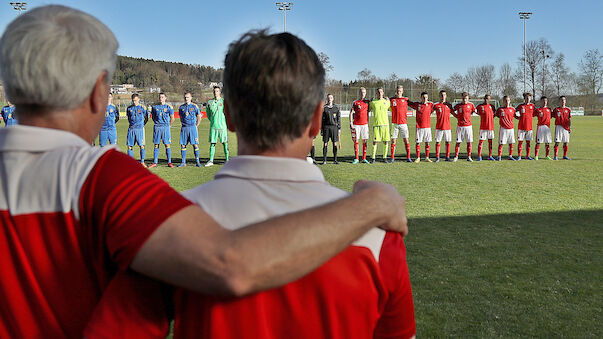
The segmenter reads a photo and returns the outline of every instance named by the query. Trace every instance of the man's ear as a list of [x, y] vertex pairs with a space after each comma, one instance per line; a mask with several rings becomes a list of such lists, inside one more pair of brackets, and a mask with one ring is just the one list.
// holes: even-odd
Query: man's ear
[[312, 117], [310, 124], [309, 133], [310, 133], [310, 137], [314, 138], [320, 131], [322, 122], [322, 114], [324, 107], [324, 101], [320, 101], [315, 108]]
[[107, 81], [107, 73], [105, 70], [97, 79], [91, 93], [90, 98], [90, 108], [93, 113], [100, 113], [104, 114], [106, 108], [110, 86]]
[[236, 132], [236, 129], [234, 124], [232, 121], [228, 106], [225, 101], [224, 103], [224, 111], [226, 123], [228, 130], [232, 132]]

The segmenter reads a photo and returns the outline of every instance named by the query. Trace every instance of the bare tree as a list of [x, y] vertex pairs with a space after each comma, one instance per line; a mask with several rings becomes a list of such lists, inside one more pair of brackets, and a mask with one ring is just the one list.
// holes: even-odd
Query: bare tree
[[495, 67], [492, 65], [484, 65], [476, 67], [476, 71], [479, 93], [477, 92], [473, 93], [477, 96], [481, 95], [482, 91], [486, 93], [492, 93], [494, 88], [495, 78]]
[[569, 77], [569, 70], [565, 64], [565, 58], [563, 53], [559, 53], [555, 57], [551, 66], [551, 76], [554, 87], [556, 92], [557, 97], [561, 95], [562, 90], [565, 90], [569, 82], [568, 75]]
[[377, 80], [377, 78], [369, 69], [365, 68], [362, 71], [358, 72], [357, 77], [360, 81], [367, 82], [376, 82]]
[[459, 93], [465, 90], [466, 86], [465, 81], [465, 77], [456, 71], [455, 73], [451, 74], [449, 78], [447, 79], [445, 83], [453, 92], [458, 93]]
[[[536, 87], [536, 77], [538, 73], [542, 68], [542, 63], [546, 55], [553, 55], [553, 51], [550, 45], [546, 39], [542, 38], [538, 40], [527, 41], [526, 46], [526, 55], [527, 75], [529, 87], [534, 95], [535, 97]], [[523, 70], [524, 57], [523, 55], [518, 59]]]
[[465, 81], [468, 91], [472, 94], [476, 94], [481, 91], [480, 90], [480, 85], [481, 85], [478, 72], [477, 67], [471, 66], [473, 67], [468, 68], [467, 73], [465, 77]]
[[501, 66], [499, 71], [498, 86], [501, 95], [508, 95], [514, 98], [517, 94], [516, 80], [514, 78], [512, 69], [509, 63], [506, 63]]
[[439, 86], [439, 79], [433, 77], [432, 75], [428, 74], [424, 74], [420, 75], [415, 79], [415, 83], [417, 88], [422, 91], [427, 91], [431, 97], [434, 97], [434, 93], [436, 93]]
[[580, 62], [578, 64], [581, 74], [580, 73], [582, 86], [587, 94], [598, 94], [603, 84], [603, 57], [597, 48], [587, 51]]
[[317, 55], [324, 68], [327, 74], [332, 71], [333, 71], [334, 67], [333, 66], [330, 62], [330, 57], [326, 54], [322, 52], [321, 52]]

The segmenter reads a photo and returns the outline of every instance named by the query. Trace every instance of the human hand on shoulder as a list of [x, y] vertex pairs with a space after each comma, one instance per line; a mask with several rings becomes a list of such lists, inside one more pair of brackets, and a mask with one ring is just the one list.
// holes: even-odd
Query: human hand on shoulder
[[356, 195], [365, 195], [367, 204], [371, 205], [372, 213], [383, 216], [384, 220], [380, 228], [389, 231], [398, 232], [405, 236], [408, 234], [408, 230], [406, 214], [405, 199], [397, 190], [394, 186], [376, 181], [359, 180], [354, 184], [353, 193]]

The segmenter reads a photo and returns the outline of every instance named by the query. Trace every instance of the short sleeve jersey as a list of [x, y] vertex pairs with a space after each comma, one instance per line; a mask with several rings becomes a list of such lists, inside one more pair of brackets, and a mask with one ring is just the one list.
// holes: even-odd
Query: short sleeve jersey
[[196, 104], [192, 103], [190, 104], [184, 104], [179, 107], [179, 114], [181, 121], [183, 127], [192, 127], [196, 126], [197, 121], [197, 117], [200, 113], [199, 107]]
[[537, 116], [538, 120], [537, 126], [546, 126], [550, 127], [551, 113], [551, 109], [548, 107], [541, 107], [536, 109], [535, 115]]
[[390, 98], [390, 102], [392, 114], [392, 124], [407, 124], [407, 116], [408, 98], [404, 97], [400, 98], [394, 97]]
[[210, 128], [215, 129], [227, 129], [226, 122], [224, 112], [224, 101], [223, 97], [218, 99], [210, 99], [207, 103], [207, 117], [210, 123]]
[[368, 120], [369, 102], [371, 101], [364, 99], [358, 99], [352, 103], [352, 109], [354, 113], [354, 119], [353, 124], [356, 125], [364, 125], [368, 124]]
[[570, 126], [571, 112], [570, 108], [566, 107], [556, 107], [553, 112], [553, 116], [555, 119], [555, 125], [558, 125], [564, 127], [564, 128], [569, 130]]
[[533, 116], [535, 109], [535, 105], [531, 103], [527, 104], [524, 103], [517, 106], [516, 111], [519, 115], [519, 122], [518, 129], [520, 130], [531, 131], [533, 122]]
[[431, 102], [422, 103], [418, 102], [410, 102], [409, 104], [412, 108], [416, 110], [416, 128], [431, 128], [431, 114], [434, 108], [434, 104]]
[[515, 115], [515, 108], [511, 107], [499, 107], [494, 115], [499, 118], [500, 127], [502, 128], [509, 129], [514, 129], [514, 124], [513, 120]]
[[17, 120], [14, 115], [15, 110], [15, 106], [13, 106], [7, 105], [2, 108], [1, 113], [2, 118], [5, 123], [5, 126], [17, 125]]
[[471, 114], [476, 111], [474, 104], [469, 102], [465, 104], [461, 103], [455, 105], [454, 110], [456, 112], [455, 117], [457, 118], [459, 127], [472, 126], [471, 119]]
[[102, 127], [103, 130], [110, 130], [115, 128], [115, 121], [119, 114], [118, 110], [115, 105], [111, 104], [106, 107], [105, 120]]
[[390, 101], [382, 97], [382, 99], [376, 99], [370, 102], [369, 110], [373, 112], [374, 116], [374, 121], [373, 126], [389, 126], [388, 111], [391, 111]]
[[159, 104], [161, 105], [156, 105], [152, 107], [151, 112], [151, 116], [153, 121], [155, 125], [160, 126], [170, 126], [171, 117], [175, 114], [172, 106], [168, 104], [163, 105]]
[[144, 128], [145, 117], [148, 114], [146, 109], [141, 105], [136, 106], [132, 105], [127, 108], [126, 113], [128, 120], [129, 124], [129, 128]]
[[483, 130], [492, 130], [494, 129], [493, 124], [493, 120], [495, 109], [494, 105], [482, 103], [477, 106], [477, 114], [481, 116], [480, 129]]
[[436, 113], [436, 129], [441, 130], [451, 130], [450, 120], [450, 116], [453, 110], [452, 105], [448, 102], [439, 102], [434, 105], [434, 109]]

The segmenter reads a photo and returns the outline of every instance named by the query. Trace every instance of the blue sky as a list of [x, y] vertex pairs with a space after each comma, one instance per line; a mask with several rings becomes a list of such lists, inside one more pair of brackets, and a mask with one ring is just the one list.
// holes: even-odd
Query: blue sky
[[[287, 16], [287, 30], [301, 37], [318, 52], [329, 54], [334, 70], [329, 77], [346, 81], [354, 79], [359, 71], [366, 67], [378, 76], [385, 77], [392, 73], [409, 78], [428, 72], [444, 81], [453, 72], [464, 73], [468, 67], [489, 63], [497, 67], [508, 61], [514, 66], [522, 52], [523, 26], [518, 16], [519, 11], [535, 12], [527, 25], [528, 40], [545, 37], [554, 50], [565, 54], [568, 65], [572, 71], [577, 71], [577, 64], [586, 50], [598, 48], [603, 53], [603, 0], [573, 1], [510, 1], [406, 1], [384, 0], [363, 1], [353, 0], [294, 0], [294, 6]], [[114, 31], [120, 43], [119, 54], [124, 55], [221, 67], [228, 44], [249, 29], [270, 27], [275, 33], [282, 30], [282, 13], [276, 10], [275, 1], [258, 0], [204, 1], [171, 1], [83, 0], [53, 1], [29, 0], [30, 8], [46, 4], [57, 3], [75, 7], [98, 17]], [[17, 15], [6, 0], [0, 6], [0, 30]]]

